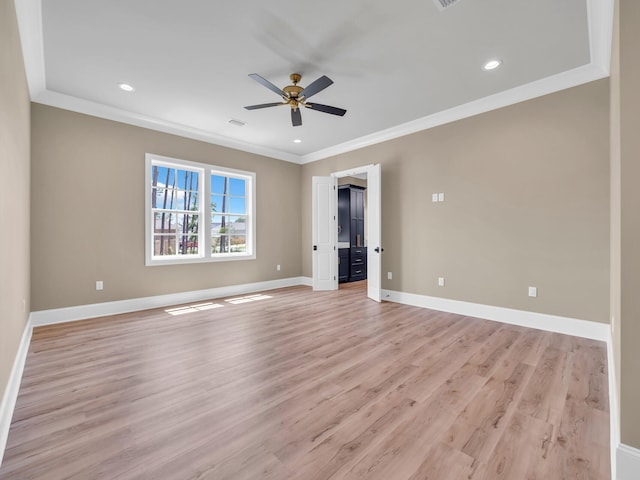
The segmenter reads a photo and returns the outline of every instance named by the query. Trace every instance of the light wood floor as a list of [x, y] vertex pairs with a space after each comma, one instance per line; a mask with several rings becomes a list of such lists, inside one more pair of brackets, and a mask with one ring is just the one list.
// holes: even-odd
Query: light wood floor
[[390, 303], [377, 304], [366, 299], [362, 284], [353, 284], [334, 292], [312, 293], [308, 287], [292, 287], [234, 301], [220, 300], [171, 311], [157, 310], [38, 328], [34, 332], [0, 475], [0, 479], [234, 479], [382, 479], [386, 480], [535, 479], [610, 479], [606, 349], [604, 343]]

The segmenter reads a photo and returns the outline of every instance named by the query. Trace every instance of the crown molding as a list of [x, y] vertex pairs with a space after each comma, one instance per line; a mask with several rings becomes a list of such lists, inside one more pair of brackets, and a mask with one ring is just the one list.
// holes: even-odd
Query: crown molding
[[221, 135], [154, 117], [132, 112], [115, 107], [48, 90], [44, 90], [32, 99], [33, 102], [64, 109], [105, 119], [193, 139], [250, 153], [295, 163], [300, 163], [299, 156], [278, 150], [229, 138]]
[[608, 73], [599, 67], [589, 64], [495, 94], [461, 105], [409, 122], [337, 145], [302, 156], [300, 163], [305, 164], [411, 134], [518, 103], [562, 90], [607, 77]]
[[195, 128], [109, 106], [48, 90], [46, 84], [42, 22], [41, 0], [15, 0], [16, 10], [31, 100], [34, 102], [163, 132], [298, 164], [305, 164], [365, 147], [524, 101], [600, 79], [609, 76], [612, 40], [614, 0], [587, 0], [588, 25], [591, 60], [589, 64], [467, 103], [409, 122], [305, 155], [298, 155], [287, 152], [233, 139]]

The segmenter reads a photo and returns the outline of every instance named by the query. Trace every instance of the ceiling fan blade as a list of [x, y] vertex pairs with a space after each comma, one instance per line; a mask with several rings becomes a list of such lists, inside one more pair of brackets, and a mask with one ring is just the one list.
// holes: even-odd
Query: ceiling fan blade
[[302, 120], [301, 115], [300, 108], [293, 109], [292, 107], [291, 112], [292, 124], [294, 127], [297, 126], [301, 126], [302, 124]]
[[255, 73], [251, 74], [249, 74], [249, 78], [250, 77], [267, 88], [271, 90], [275, 93], [282, 97], [286, 97], [286, 96], [283, 91], [273, 84], [264, 78], [259, 75]]
[[313, 82], [304, 89], [298, 94], [299, 97], [303, 97], [307, 99], [323, 90], [332, 84], [334, 84], [332, 80], [326, 76], [322, 76]]
[[248, 110], [252, 110], [265, 108], [283, 105], [287, 104], [282, 102], [277, 102], [275, 103], [270, 103], [247, 106], [243, 107]]
[[322, 112], [340, 116], [344, 116], [347, 110], [340, 108], [321, 104], [313, 103], [304, 105], [313, 110], [321, 111]]

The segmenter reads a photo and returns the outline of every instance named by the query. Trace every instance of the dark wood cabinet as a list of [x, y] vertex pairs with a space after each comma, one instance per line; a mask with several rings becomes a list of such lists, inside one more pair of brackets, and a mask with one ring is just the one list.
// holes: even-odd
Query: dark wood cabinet
[[341, 248], [338, 250], [339, 254], [339, 282], [345, 282], [349, 281], [350, 265], [349, 263], [350, 253], [348, 248]]
[[[367, 278], [367, 253], [365, 245], [365, 188], [353, 185], [340, 185], [338, 189], [338, 242], [342, 244], [339, 250], [339, 282], [363, 280]], [[347, 243], [350, 248], [343, 248]]]
[[351, 221], [350, 216], [350, 189], [345, 186], [338, 186], [338, 242], [350, 242], [350, 225]]
[[364, 188], [351, 186], [350, 189], [350, 239], [351, 247], [364, 247]]
[[350, 252], [350, 264], [349, 281], [356, 281], [363, 280], [367, 278], [367, 251], [366, 247], [351, 247]]

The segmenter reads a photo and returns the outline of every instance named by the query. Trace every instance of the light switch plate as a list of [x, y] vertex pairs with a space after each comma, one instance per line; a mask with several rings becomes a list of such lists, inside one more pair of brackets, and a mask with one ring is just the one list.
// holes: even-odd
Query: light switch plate
[[438, 195], [439, 194], [436, 193], [432, 194], [432, 202], [438, 202]]
[[537, 297], [537, 287], [528, 286], [528, 295], [531, 297]]
[[444, 202], [445, 196], [444, 198], [444, 193], [439, 193], [438, 196], [438, 201], [440, 202]]

